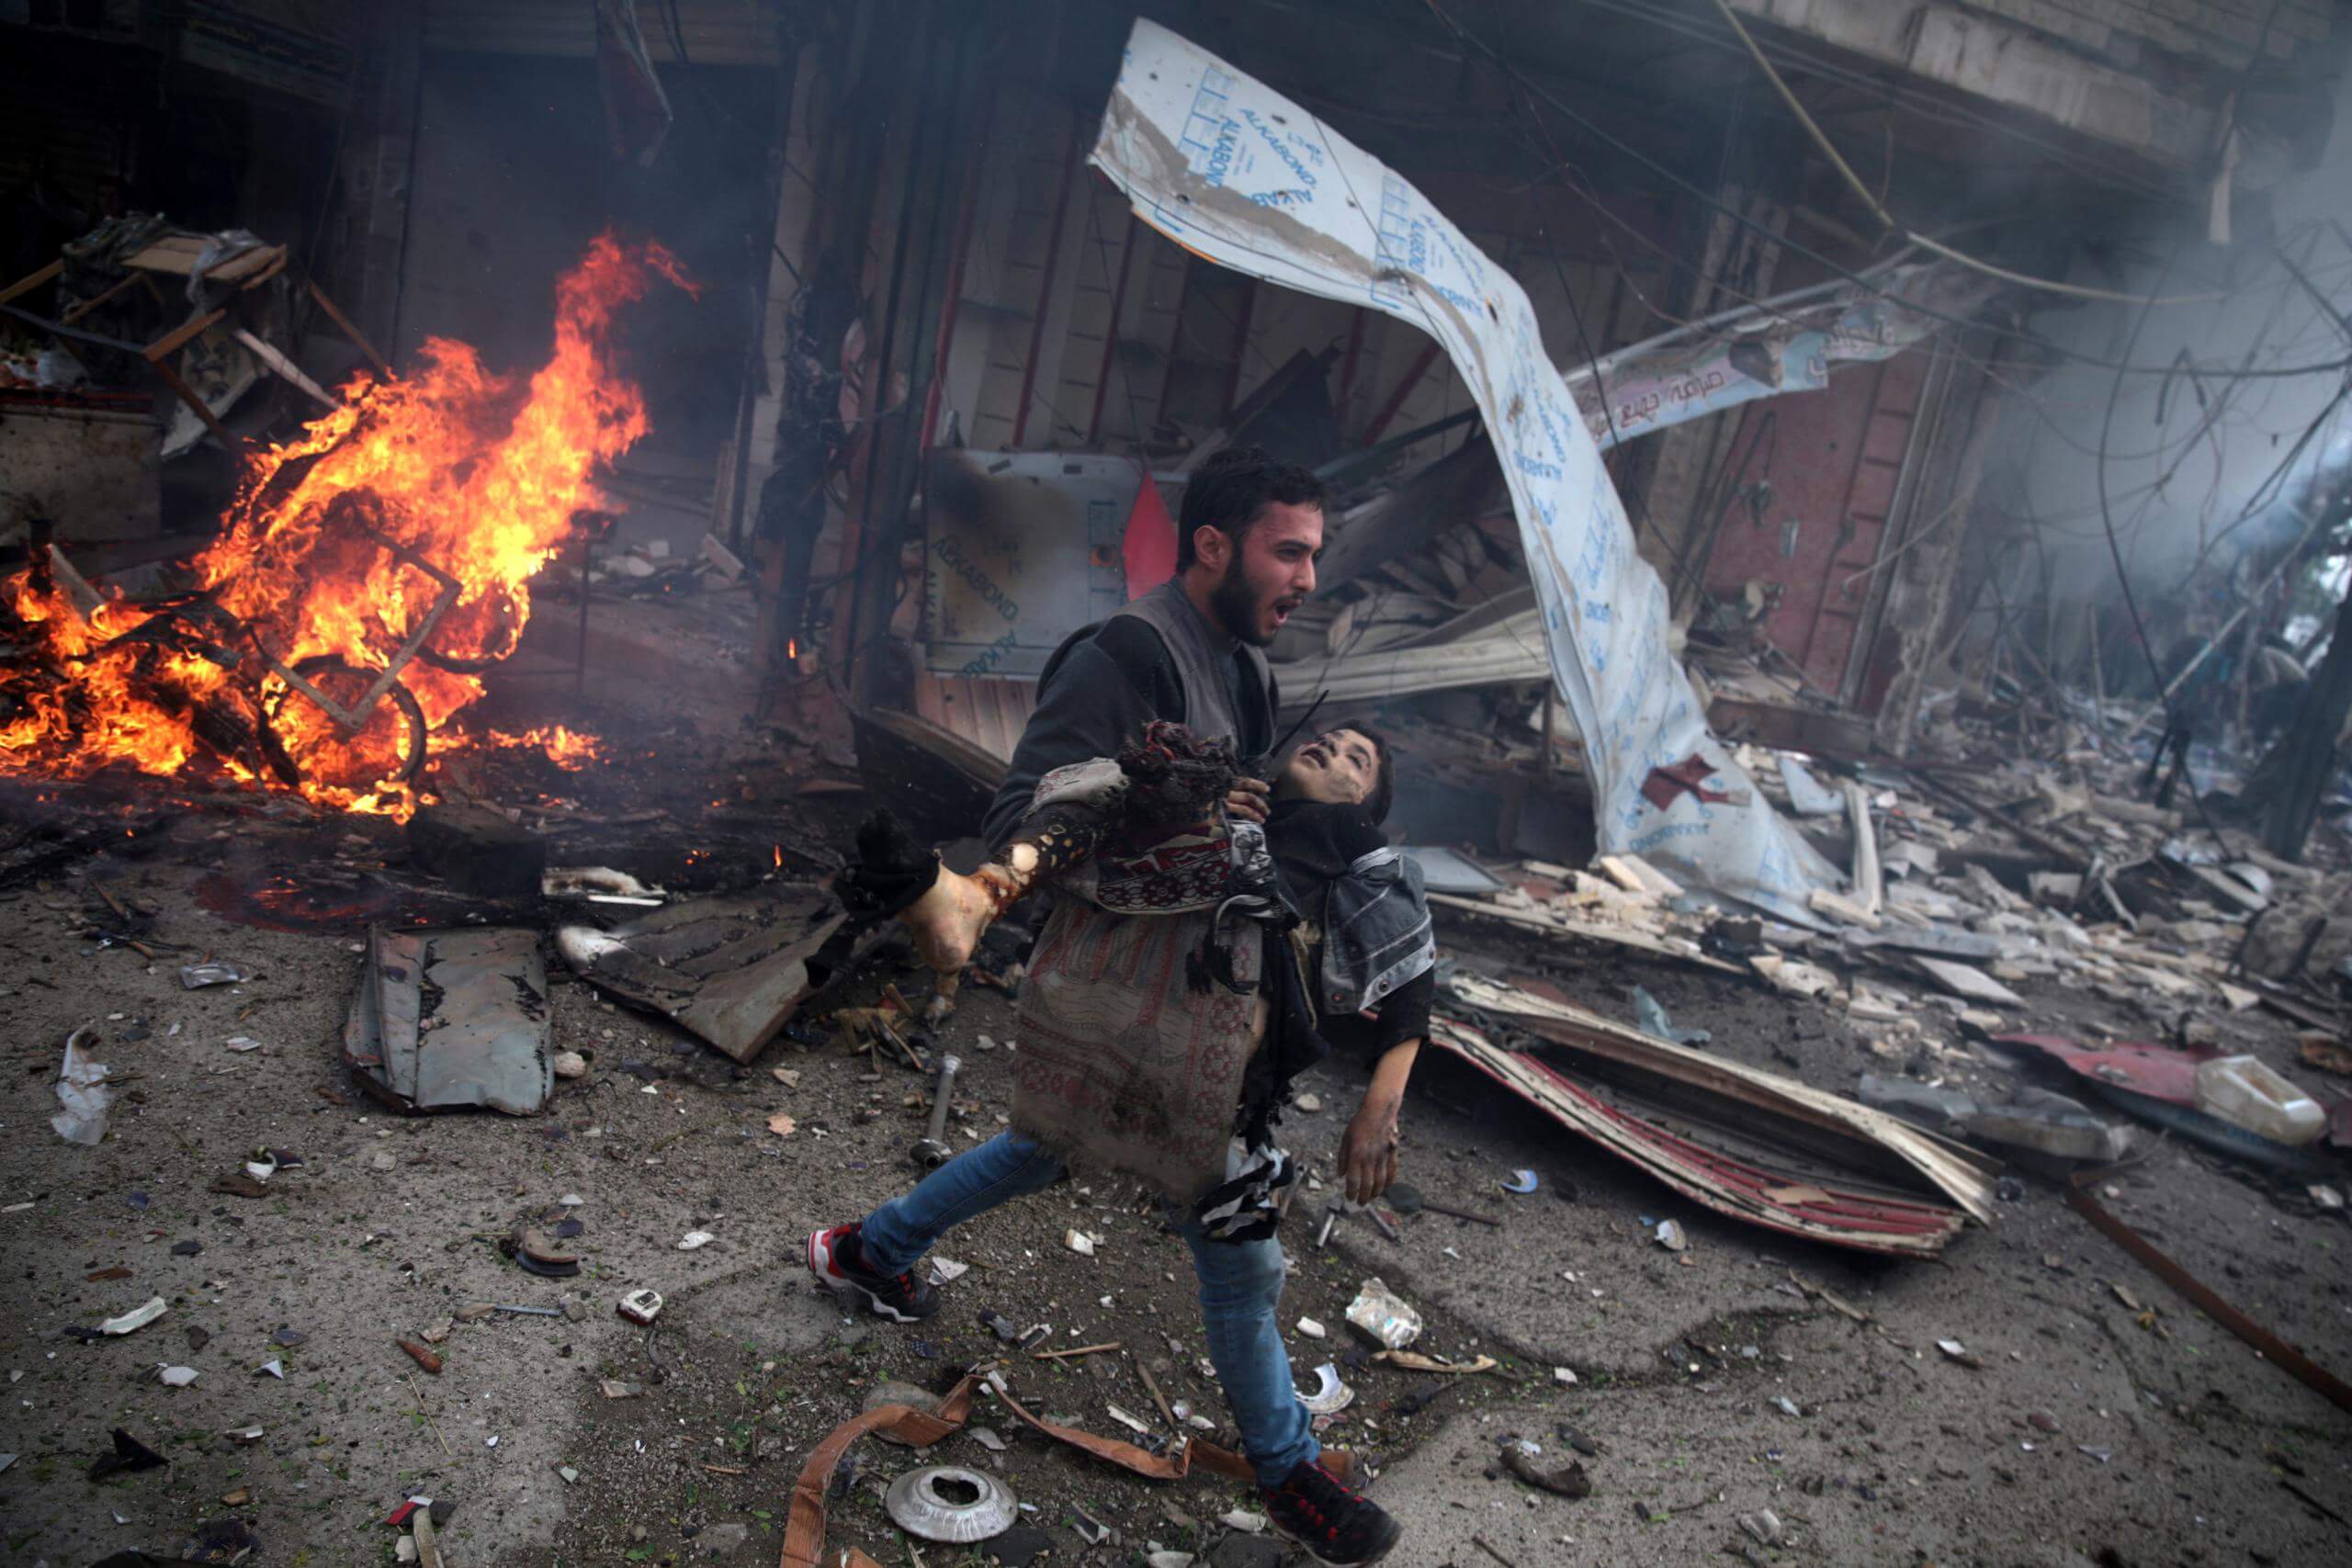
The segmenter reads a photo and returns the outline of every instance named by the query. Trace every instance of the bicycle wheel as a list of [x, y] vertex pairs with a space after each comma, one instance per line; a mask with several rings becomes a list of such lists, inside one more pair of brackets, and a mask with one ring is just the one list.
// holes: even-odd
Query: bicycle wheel
[[[423, 710], [408, 689], [395, 681], [356, 731], [348, 731], [304, 694], [283, 686], [264, 705], [268, 721], [265, 733], [273, 765], [282, 773], [288, 769], [308, 782], [365, 793], [382, 784], [407, 784], [421, 771], [426, 755], [428, 734]], [[362, 669], [329, 655], [299, 660], [294, 671], [341, 705], [356, 704], [381, 672]]]

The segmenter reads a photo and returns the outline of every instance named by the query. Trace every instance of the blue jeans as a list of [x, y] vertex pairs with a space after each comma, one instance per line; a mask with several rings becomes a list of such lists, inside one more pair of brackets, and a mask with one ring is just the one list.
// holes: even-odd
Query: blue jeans
[[[1170, 1219], [1191, 1248], [1199, 1286], [1207, 1348], [1259, 1481], [1279, 1486], [1297, 1463], [1319, 1453], [1307, 1414], [1296, 1397], [1289, 1359], [1281, 1338], [1276, 1314], [1285, 1278], [1284, 1258], [1275, 1238], [1238, 1244], [1208, 1241], [1187, 1216], [1170, 1208]], [[930, 1173], [909, 1192], [877, 1208], [860, 1224], [859, 1239], [863, 1266], [888, 1275], [910, 1269], [950, 1228], [1013, 1199], [1041, 1190], [1065, 1175], [1060, 1162], [1021, 1134], [1006, 1132], [966, 1152]]]

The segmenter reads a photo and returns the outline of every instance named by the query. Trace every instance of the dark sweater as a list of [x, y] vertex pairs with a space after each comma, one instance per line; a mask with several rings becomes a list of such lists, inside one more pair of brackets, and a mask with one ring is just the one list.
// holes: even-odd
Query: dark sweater
[[[1051, 657], [1040, 679], [1038, 700], [984, 824], [983, 839], [1000, 850], [1023, 822], [1039, 779], [1056, 767], [1115, 753], [1150, 720], [1184, 721], [1183, 692], [1174, 660], [1157, 629], [1134, 616], [1115, 616], [1073, 634]], [[1263, 971], [1269, 977], [1272, 1014], [1268, 1041], [1253, 1056], [1244, 1084], [1239, 1128], [1253, 1139], [1265, 1134], [1272, 1111], [1286, 1100], [1289, 1083], [1340, 1044], [1351, 1054], [1374, 1061], [1397, 1043], [1426, 1036], [1434, 988], [1432, 976], [1425, 975], [1387, 998], [1375, 1023], [1357, 1017], [1320, 1021], [1290, 953], [1287, 933], [1269, 930]], [[1269, 837], [1292, 905], [1319, 925], [1325, 886], [1356, 858], [1385, 842], [1375, 826], [1359, 809], [1284, 803], [1269, 822]], [[1228, 680], [1250, 733], [1238, 737], [1237, 750], [1245, 758], [1259, 758], [1272, 749], [1279, 693], [1270, 688], [1264, 706], [1238, 698], [1248, 669], [1238, 654], [1227, 662]]]
[[[1026, 814], [1039, 779], [1055, 768], [1097, 757], [1113, 757], [1151, 720], [1186, 721], [1185, 703], [1175, 660], [1157, 629], [1133, 615], [1118, 615], [1074, 633], [1050, 658], [1041, 677], [1035, 707], [1014, 750], [1006, 777], [985, 818], [981, 838], [993, 850], [1001, 848]], [[1233, 705], [1249, 732], [1236, 738], [1236, 753], [1249, 760], [1271, 750], [1279, 694], [1271, 682], [1264, 704], [1237, 698]], [[1225, 661], [1229, 689], [1240, 694], [1248, 676], [1239, 655]]]

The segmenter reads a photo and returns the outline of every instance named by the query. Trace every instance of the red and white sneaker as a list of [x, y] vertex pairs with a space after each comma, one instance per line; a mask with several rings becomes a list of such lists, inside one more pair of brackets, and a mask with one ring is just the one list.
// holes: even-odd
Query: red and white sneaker
[[807, 1240], [807, 1263], [818, 1284], [850, 1301], [861, 1296], [875, 1314], [904, 1324], [931, 1318], [940, 1308], [940, 1295], [931, 1284], [909, 1270], [894, 1275], [876, 1274], [863, 1267], [856, 1224], [814, 1231]]
[[1397, 1544], [1403, 1530], [1390, 1514], [1334, 1476], [1322, 1463], [1302, 1461], [1280, 1487], [1261, 1487], [1261, 1498], [1275, 1534], [1305, 1550], [1314, 1561], [1329, 1568], [1352, 1568], [1379, 1562]]

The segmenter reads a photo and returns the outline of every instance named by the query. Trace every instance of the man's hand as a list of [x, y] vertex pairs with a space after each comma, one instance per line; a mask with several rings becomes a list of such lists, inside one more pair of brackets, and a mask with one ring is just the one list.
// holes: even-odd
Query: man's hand
[[1398, 1099], [1369, 1092], [1343, 1134], [1338, 1156], [1345, 1197], [1352, 1202], [1369, 1203], [1384, 1194], [1398, 1177]]
[[1269, 817], [1271, 787], [1267, 782], [1250, 776], [1236, 776], [1227, 798], [1227, 810], [1233, 817], [1258, 824], [1263, 824]]

